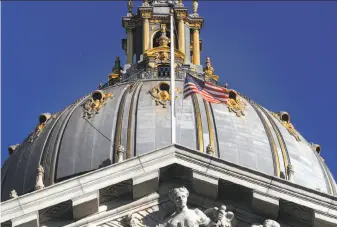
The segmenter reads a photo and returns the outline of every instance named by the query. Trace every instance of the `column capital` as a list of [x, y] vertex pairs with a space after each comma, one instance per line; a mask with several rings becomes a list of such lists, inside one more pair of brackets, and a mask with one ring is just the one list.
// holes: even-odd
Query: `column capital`
[[150, 19], [152, 16], [152, 12], [146, 11], [142, 11], [141, 10], [140, 15], [143, 19]]
[[200, 30], [202, 26], [202, 24], [200, 23], [195, 23], [191, 24], [190, 22], [190, 28], [193, 30]]
[[176, 14], [176, 18], [179, 20], [186, 19], [187, 17], [187, 13], [183, 11], [177, 11]]
[[132, 32], [134, 27], [125, 27], [126, 31], [128, 32]]

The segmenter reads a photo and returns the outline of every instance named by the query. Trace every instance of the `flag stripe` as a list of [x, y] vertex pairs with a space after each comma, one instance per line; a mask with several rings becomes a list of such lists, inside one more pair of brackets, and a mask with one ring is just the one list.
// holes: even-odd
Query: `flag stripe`
[[184, 98], [186, 98], [192, 94], [196, 93], [197, 94], [201, 95], [202, 98], [207, 101], [213, 103], [227, 103], [227, 101], [229, 97], [228, 91], [226, 88], [220, 87], [211, 83], [202, 81], [199, 79], [187, 74], [185, 79], [184, 88]]

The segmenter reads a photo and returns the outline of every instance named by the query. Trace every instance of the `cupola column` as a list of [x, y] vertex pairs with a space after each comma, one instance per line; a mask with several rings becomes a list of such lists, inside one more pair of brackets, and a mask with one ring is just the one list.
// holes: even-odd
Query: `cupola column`
[[195, 65], [200, 65], [200, 51], [199, 34], [199, 30], [198, 28], [194, 28], [193, 31], [193, 52], [192, 63]]
[[179, 17], [178, 20], [179, 21], [178, 24], [179, 46], [179, 51], [180, 51], [185, 54], [185, 40], [184, 25], [184, 21], [182, 17]]
[[132, 28], [128, 28], [126, 29], [127, 31], [127, 64], [133, 64], [133, 51], [134, 53], [133, 48], [133, 33]]
[[144, 18], [143, 21], [143, 52], [145, 53], [149, 48], [149, 20], [148, 18]]

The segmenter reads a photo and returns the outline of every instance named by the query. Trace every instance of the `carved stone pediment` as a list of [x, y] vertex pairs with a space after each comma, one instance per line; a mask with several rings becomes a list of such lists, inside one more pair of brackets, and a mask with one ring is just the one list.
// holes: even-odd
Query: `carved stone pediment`
[[234, 227], [235, 225], [234, 213], [226, 210], [226, 206], [214, 207], [205, 210], [201, 207], [195, 208], [197, 207], [190, 208], [187, 204], [189, 193], [185, 187], [170, 189], [169, 196], [170, 200], [166, 200], [159, 204], [129, 214], [123, 217], [108, 222], [102, 223], [96, 226], [107, 226], [105, 225], [113, 226], [142, 227], [206, 227]]

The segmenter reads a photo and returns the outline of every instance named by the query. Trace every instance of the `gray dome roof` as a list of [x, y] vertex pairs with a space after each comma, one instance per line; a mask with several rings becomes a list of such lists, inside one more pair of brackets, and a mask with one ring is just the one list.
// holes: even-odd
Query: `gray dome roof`
[[[93, 95], [88, 95], [48, 119], [39, 135], [31, 135], [17, 147], [2, 168], [2, 200], [8, 199], [9, 193], [14, 188], [19, 196], [33, 190], [35, 185], [36, 170], [40, 164], [45, 168], [44, 183], [47, 186], [58, 182], [117, 162], [116, 145], [122, 145], [126, 151], [125, 158], [129, 158], [149, 152], [170, 145], [171, 141], [170, 120], [170, 105], [154, 99], [152, 89], [157, 87], [165, 80], [144, 80], [133, 83], [125, 83], [102, 89], [105, 94], [112, 94], [113, 98], [106, 100], [97, 113], [89, 111], [89, 117], [84, 117], [87, 107], [86, 103]], [[302, 136], [298, 134], [299, 142], [272, 113], [245, 97], [241, 96], [244, 108], [244, 116], [239, 117], [225, 105], [219, 104], [211, 104], [202, 100], [199, 96], [191, 96], [186, 99], [182, 100], [183, 81], [179, 80], [176, 85], [178, 89], [176, 100], [177, 134], [177, 144], [205, 152], [209, 144], [213, 145], [216, 157], [269, 175], [274, 175], [288, 180], [287, 169], [289, 164], [294, 170], [294, 183], [323, 192], [336, 195], [335, 183], [330, 172], [317, 152]]]

